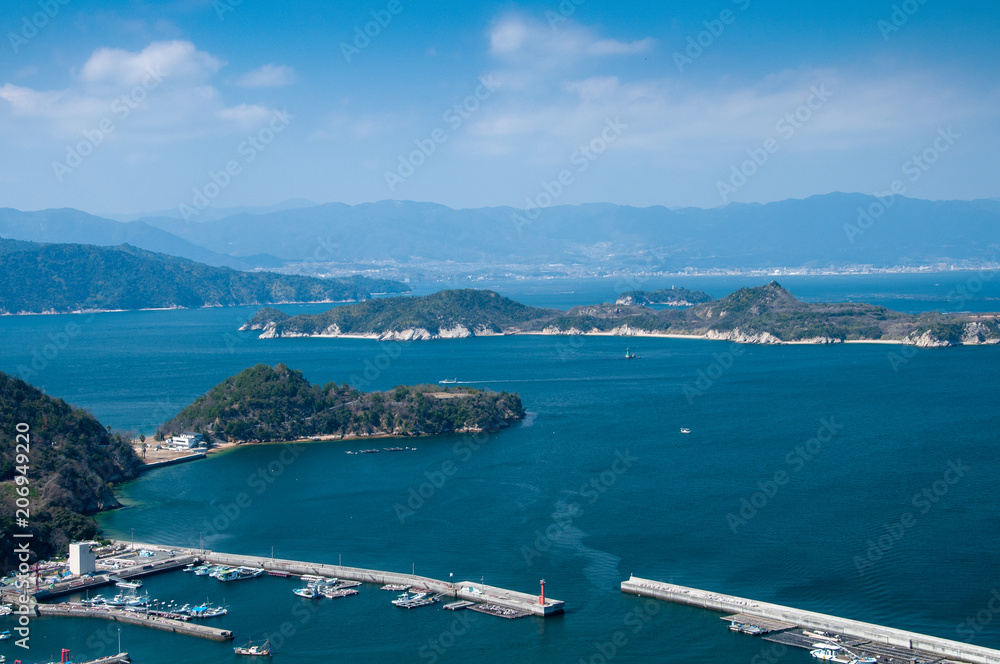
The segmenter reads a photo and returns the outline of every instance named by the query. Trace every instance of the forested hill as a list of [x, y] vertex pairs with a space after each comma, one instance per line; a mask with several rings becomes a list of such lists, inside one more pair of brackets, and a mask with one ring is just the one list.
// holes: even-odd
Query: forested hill
[[616, 304], [627, 305], [638, 305], [643, 306], [648, 305], [689, 306], [712, 301], [712, 297], [701, 291], [691, 290], [680, 287], [651, 291], [630, 291], [622, 294], [616, 299]]
[[[63, 550], [70, 540], [94, 538], [98, 528], [91, 515], [99, 511], [120, 506], [109, 485], [136, 477], [141, 464], [128, 441], [116, 434], [111, 434], [94, 417], [62, 400], [49, 397], [28, 383], [0, 372], [0, 548], [0, 568], [10, 569], [15, 565], [13, 532], [24, 532], [24, 528], [16, 528], [17, 488], [28, 487], [30, 532], [34, 533], [31, 546], [33, 553], [42, 559]], [[28, 449], [16, 447], [24, 439], [16, 440], [18, 423], [28, 424]], [[27, 474], [27, 484], [15, 477]]]
[[162, 427], [163, 436], [187, 429], [206, 434], [211, 438], [240, 442], [265, 442], [338, 437], [392, 435], [401, 436], [496, 430], [507, 427], [525, 415], [518, 394], [467, 389], [444, 389], [436, 385], [400, 386], [386, 392], [363, 392], [343, 384], [312, 385], [298, 372], [280, 363], [274, 367], [259, 364], [223, 381], [182, 411]]
[[403, 284], [395, 281], [358, 277], [327, 279], [262, 272], [242, 272], [227, 268], [213, 267], [185, 259], [146, 251], [127, 245], [108, 247], [74, 244], [41, 244], [0, 239], [0, 313], [69, 312], [83, 310], [121, 310], [301, 302], [365, 301], [374, 293], [401, 293], [410, 290]]

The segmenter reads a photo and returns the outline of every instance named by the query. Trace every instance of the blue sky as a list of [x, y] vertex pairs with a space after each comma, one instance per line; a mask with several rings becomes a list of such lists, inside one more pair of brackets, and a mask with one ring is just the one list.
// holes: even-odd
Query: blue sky
[[597, 0], [483, 3], [400, 0], [277, 3], [260, 0], [183, 0], [164, 2], [13, 1], [0, 9], [0, 205], [28, 209], [74, 207], [97, 213], [269, 204], [291, 198], [358, 203], [392, 198], [436, 202], [455, 207], [548, 203], [612, 202], [621, 204], [713, 207], [730, 201], [764, 202], [836, 191], [878, 192], [901, 180], [908, 196], [935, 199], [1000, 197], [1000, 2], [799, 2], [748, 0], [613, 3]]

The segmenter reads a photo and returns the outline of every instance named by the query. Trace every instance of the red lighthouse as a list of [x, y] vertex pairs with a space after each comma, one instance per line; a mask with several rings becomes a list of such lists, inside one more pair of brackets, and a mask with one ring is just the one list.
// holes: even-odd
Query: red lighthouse
[[540, 582], [541, 587], [541, 591], [539, 599], [539, 604], [544, 606], [545, 602], [545, 582], [544, 578]]

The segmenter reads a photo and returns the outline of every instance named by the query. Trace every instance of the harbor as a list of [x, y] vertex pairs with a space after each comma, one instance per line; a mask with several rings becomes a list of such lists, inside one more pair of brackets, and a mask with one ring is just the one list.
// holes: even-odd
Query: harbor
[[286, 574], [292, 576], [311, 576], [351, 581], [382, 586], [391, 585], [423, 589], [440, 596], [473, 602], [475, 604], [490, 604], [541, 617], [550, 616], [564, 612], [564, 601], [545, 597], [544, 589], [538, 594], [530, 594], [470, 581], [450, 582], [417, 575], [328, 564], [252, 556], [178, 547], [166, 547], [162, 545], [135, 544], [147, 550], [169, 551], [175, 560], [191, 562], [194, 558], [213, 565], [262, 569], [271, 574]]
[[[362, 584], [373, 584], [382, 590], [400, 594], [389, 602], [397, 608], [414, 609], [450, 600], [443, 608], [453, 611], [468, 609], [507, 619], [535, 616], [547, 617], [564, 611], [563, 601], [545, 597], [543, 580], [540, 593], [535, 595], [468, 581], [453, 583], [418, 575], [318, 563], [224, 553], [212, 551], [127, 542], [114, 542], [98, 557], [91, 553], [91, 573], [67, 575], [33, 591], [32, 613], [37, 616], [67, 618], [92, 618], [134, 625], [216, 641], [229, 641], [235, 638], [233, 631], [204, 624], [199, 620], [226, 615], [227, 607], [204, 604], [194, 605], [160, 601], [140, 592], [143, 586], [142, 577], [181, 569], [195, 576], [206, 576], [225, 584], [266, 576], [282, 578], [297, 577], [305, 584], [291, 592], [304, 599], [333, 600], [357, 595]], [[115, 584], [118, 593], [109, 599], [101, 595], [90, 596], [90, 589]], [[86, 593], [89, 597], [69, 602], [46, 602], [69, 595]]]
[[808, 649], [814, 657], [844, 664], [886, 662], [892, 664], [934, 664], [952, 661], [974, 664], [1000, 664], [1000, 651], [951, 640], [805, 610], [730, 595], [632, 576], [621, 584], [621, 592], [728, 613], [723, 619], [740, 626], [735, 631], [764, 636], [766, 640], [783, 645]]

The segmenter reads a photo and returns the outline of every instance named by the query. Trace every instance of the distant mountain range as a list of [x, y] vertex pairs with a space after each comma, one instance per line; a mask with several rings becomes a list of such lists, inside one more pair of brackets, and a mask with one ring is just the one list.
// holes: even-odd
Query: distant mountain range
[[651, 207], [643, 208], [606, 204], [562, 206], [526, 211], [505, 207], [456, 210], [435, 204], [391, 200], [352, 206], [336, 203], [309, 205], [308, 201], [291, 201], [269, 208], [210, 210], [189, 221], [162, 215], [122, 223], [70, 209], [26, 212], [0, 208], [0, 236], [25, 240], [113, 245], [124, 243], [215, 265], [293, 269], [318, 274], [337, 266], [343, 271], [397, 267], [403, 275], [429, 265], [454, 266], [454, 273], [493, 269], [523, 274], [557, 274], [585, 270], [667, 271], [793, 267], [819, 268], [868, 265], [880, 267], [995, 263], [1000, 257], [1000, 200], [930, 201], [897, 196], [889, 199], [859, 194], [834, 193], [766, 204], [733, 204], [712, 209]]
[[289, 302], [358, 301], [367, 299], [375, 292], [405, 293], [410, 288], [398, 282], [360, 277], [326, 279], [262, 272], [247, 273], [138, 249], [127, 244], [116, 247], [103, 247], [75, 244], [44, 244], [0, 239], [0, 313], [28, 313], [214, 306]]
[[[261, 330], [260, 339], [287, 337], [362, 337], [381, 340], [408, 341], [516, 334], [646, 336], [675, 335], [760, 344], [807, 343], [830, 343], [891, 340], [924, 347], [1000, 343], [1000, 324], [994, 315], [945, 315], [933, 312], [912, 316], [865, 303], [803, 303], [774, 281], [764, 286], [740, 289], [720, 300], [712, 300], [683, 309], [653, 310], [643, 306], [616, 304], [598, 304], [575, 307], [566, 312], [527, 306], [487, 290], [445, 290], [422, 297], [386, 298], [337, 307], [322, 313], [291, 316], [268, 306], [243, 325], [240, 330]], [[647, 299], [650, 294], [635, 291], [631, 297]]]

